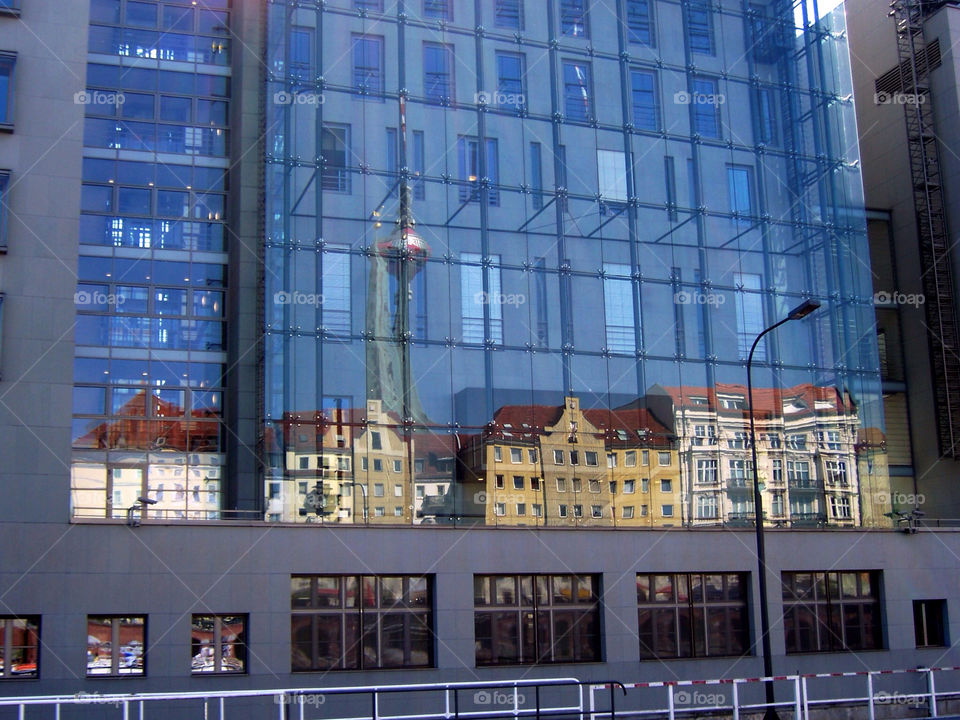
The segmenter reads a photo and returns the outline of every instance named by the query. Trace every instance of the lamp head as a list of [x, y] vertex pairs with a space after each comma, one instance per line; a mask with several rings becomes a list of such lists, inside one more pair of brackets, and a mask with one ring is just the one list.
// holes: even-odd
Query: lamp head
[[788, 320], [798, 320], [803, 318], [814, 312], [820, 307], [820, 303], [816, 301], [808, 299], [793, 309], [788, 313]]

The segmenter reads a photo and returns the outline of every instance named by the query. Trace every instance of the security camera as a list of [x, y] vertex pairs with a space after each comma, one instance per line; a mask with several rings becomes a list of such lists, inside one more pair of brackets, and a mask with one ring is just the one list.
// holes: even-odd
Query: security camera
[[152, 505], [157, 504], [157, 499], [152, 499], [145, 497], [140, 496], [136, 499], [139, 503], [147, 505]]

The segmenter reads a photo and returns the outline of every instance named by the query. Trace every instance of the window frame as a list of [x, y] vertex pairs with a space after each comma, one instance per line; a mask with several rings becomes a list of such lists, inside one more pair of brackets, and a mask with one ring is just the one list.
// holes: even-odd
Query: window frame
[[[435, 579], [434, 575], [306, 574], [292, 574], [290, 578], [291, 598], [291, 673], [324, 672], [333, 671], [436, 668], [436, 634]], [[404, 618], [402, 625], [404, 663], [396, 664], [383, 663], [383, 645], [388, 636], [383, 622], [396, 616]], [[321, 651], [320, 622], [336, 617], [337, 627], [336, 645], [339, 653], [334, 662], [318, 663]], [[413, 635], [414, 630], [426, 631], [429, 640], [426, 645], [426, 663], [409, 662], [414, 652]], [[368, 665], [364, 649], [367, 635], [373, 629], [376, 661]], [[309, 631], [309, 655], [297, 647], [296, 631], [304, 627]], [[384, 597], [384, 581], [394, 584], [400, 580], [400, 599], [392, 600]], [[335, 597], [328, 596], [328, 605], [320, 604], [321, 579], [327, 591], [335, 580]], [[294, 660], [298, 651], [308, 660], [309, 667], [294, 667]], [[307, 588], [306, 604], [297, 604], [297, 590]], [[360, 644], [353, 659], [348, 656], [349, 649]], [[347, 633], [352, 631], [355, 641], [351, 647]], [[412, 581], [423, 582], [423, 587], [412, 587]], [[309, 618], [308, 622], [297, 624], [297, 618]], [[417, 597], [421, 592], [425, 600], [418, 604]]]
[[[474, 575], [474, 612], [475, 664], [478, 668], [517, 665], [547, 665], [603, 661], [603, 646], [601, 588], [602, 576], [598, 573], [570, 573], [566, 574]], [[508, 639], [506, 643], [497, 643], [497, 637]], [[481, 623], [490, 630], [481, 634]], [[564, 631], [564, 622], [572, 622]]]
[[[42, 637], [42, 617], [38, 615], [8, 615], [0, 615], [0, 629], [4, 638], [0, 646], [5, 660], [0, 669], [0, 682], [17, 680], [36, 679], [40, 678]], [[14, 644], [14, 634], [20, 629], [16, 627], [18, 623], [23, 623], [22, 631], [24, 639], [23, 644]], [[23, 659], [17, 665], [12, 661], [18, 650], [23, 652]], [[36, 644], [30, 644], [26, 642], [31, 636]], [[22, 667], [33, 665], [33, 669], [22, 670]], [[9, 658], [10, 662], [5, 661]]]
[[5, 106], [6, 114], [0, 118], [0, 132], [13, 132], [15, 124], [14, 119], [14, 114], [16, 110], [15, 94], [16, 80], [16, 70], [18, 55], [16, 52], [0, 50], [0, 75], [4, 69], [6, 69], [7, 81], [7, 95], [5, 99]]
[[[592, 62], [571, 58], [562, 60], [560, 64], [563, 93], [563, 114], [566, 121], [574, 122], [591, 123], [595, 117], [595, 91], [592, 72]], [[586, 102], [582, 110], [571, 113], [571, 108], [577, 107], [578, 100], [570, 91], [577, 88], [586, 89]], [[575, 73], [574, 68], [582, 67], [584, 71], [583, 81], [575, 83], [568, 82], [568, 68]], [[581, 100], [583, 96], [581, 92]]]
[[[822, 571], [811, 570], [781, 571], [781, 580], [785, 650], [788, 655], [798, 654], [880, 650], [885, 649], [885, 638], [883, 630], [883, 573], [879, 570]], [[858, 620], [857, 629], [860, 643], [848, 644], [848, 621], [850, 610], [855, 610]], [[806, 637], [798, 636], [798, 629], [803, 618], [807, 620]], [[864, 575], [868, 578], [871, 594], [865, 595], [862, 589]], [[851, 577], [855, 581], [856, 593], [853, 597], [847, 593]], [[867, 607], [872, 615], [872, 627], [865, 622]], [[872, 629], [872, 635], [868, 635], [867, 628]], [[797, 588], [808, 588], [801, 593]]]
[[[385, 57], [385, 36], [365, 33], [351, 33], [351, 51], [350, 55], [351, 67], [351, 86], [354, 97], [364, 99], [371, 99], [382, 102], [384, 101]], [[372, 66], [368, 64], [368, 51], [366, 43], [376, 44], [377, 61], [376, 70], [377, 87], [371, 88], [368, 82]], [[358, 43], [364, 43], [363, 57], [364, 61], [363, 66], [357, 63]], [[358, 83], [358, 72], [362, 69], [364, 73], [364, 82]]]
[[[248, 637], [249, 615], [242, 613], [217, 613], [211, 614], [204, 613], [191, 615], [191, 675], [228, 675], [249, 674]], [[201, 652], [193, 655], [194, 640], [193, 632], [197, 631], [197, 622], [204, 620], [213, 621], [213, 669], [206, 670], [205, 659], [210, 656], [202, 657], [205, 645], [198, 642]], [[232, 642], [225, 643], [223, 639], [223, 631], [224, 621], [231, 618], [236, 618], [240, 625], [240, 632]], [[224, 644], [234, 647], [234, 654], [239, 647], [243, 651], [239, 657], [235, 653], [232, 658], [239, 662], [239, 669], [225, 669]], [[201, 665], [196, 665], [199, 656]]]
[[[915, 645], [918, 649], [923, 648], [930, 648], [949, 647], [948, 603], [946, 599], [914, 599], [912, 603], [913, 607], [915, 638]], [[932, 606], [936, 604], [939, 618], [935, 618], [934, 622], [939, 624], [939, 627], [934, 629], [938, 637], [931, 641], [930, 637], [932, 633], [929, 629], [927, 619], [928, 615], [927, 608]]]
[[[107, 614], [103, 615], [87, 615], [88, 628], [93, 621], [109, 621], [111, 634], [110, 665], [107, 672], [91, 672], [91, 664], [88, 645], [88, 657], [86, 669], [86, 677], [91, 678], [109, 677], [114, 678], [143, 677], [147, 675], [148, 615], [130, 615]], [[129, 624], [141, 627], [141, 643], [140, 667], [127, 665], [121, 668], [120, 626], [123, 620], [141, 621]], [[88, 631], [88, 638], [93, 635]]]
[[[752, 609], [749, 600], [750, 574], [745, 572], [723, 571], [719, 572], [666, 573], [637, 573], [638, 641], [641, 661], [688, 658], [747, 657], [751, 652], [750, 631]], [[715, 618], [720, 611], [725, 622], [722, 643], [712, 652], [710, 641], [717, 638], [710, 628], [711, 616]], [[706, 578], [719, 578], [720, 595], [712, 597], [708, 595], [710, 587], [716, 587], [716, 579], [711, 586]], [[667, 637], [657, 636], [657, 631], [673, 626]], [[665, 639], [672, 639], [672, 650], [660, 646]], [[731, 622], [735, 611], [741, 616], [739, 626]], [[736, 578], [737, 597], [732, 595], [732, 578]], [[699, 584], [699, 596], [692, 590], [695, 579]], [[681, 629], [684, 624], [686, 628], [685, 634]], [[666, 622], [659, 620], [662, 614]]]

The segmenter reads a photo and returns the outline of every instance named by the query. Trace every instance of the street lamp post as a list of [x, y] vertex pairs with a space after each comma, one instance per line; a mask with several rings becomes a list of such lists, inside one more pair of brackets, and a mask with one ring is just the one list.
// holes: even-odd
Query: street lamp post
[[[805, 317], [821, 307], [817, 301], [807, 300], [789, 312], [787, 317], [764, 329], [755, 339], [750, 350], [747, 362], [747, 376], [750, 430], [753, 470], [753, 487], [755, 510], [756, 549], [758, 562], [759, 599], [761, 612], [761, 640], [764, 674], [768, 678], [773, 675], [771, 647], [770, 642], [770, 621], [769, 616], [762, 501], [758, 477], [757, 449], [752, 386], [752, 364], [755, 349], [764, 336], [785, 323]], [[773, 681], [769, 679], [765, 684], [767, 710], [764, 715], [764, 720], [779, 720], [775, 705], [775, 697]]]

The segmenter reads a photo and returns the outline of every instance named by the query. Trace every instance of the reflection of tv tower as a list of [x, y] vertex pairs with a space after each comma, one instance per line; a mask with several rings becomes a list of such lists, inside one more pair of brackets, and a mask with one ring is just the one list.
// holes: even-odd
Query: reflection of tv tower
[[[411, 283], [430, 255], [430, 247], [416, 231], [411, 206], [411, 192], [406, 161], [406, 113], [405, 98], [400, 97], [400, 177], [389, 193], [399, 186], [399, 211], [394, 229], [387, 238], [377, 243], [371, 261], [367, 308], [367, 398], [382, 400], [382, 410], [416, 422], [426, 422], [426, 417], [412, 379], [410, 350], [412, 338], [409, 307], [412, 295]], [[390, 301], [390, 283], [395, 286], [392, 307]]]

